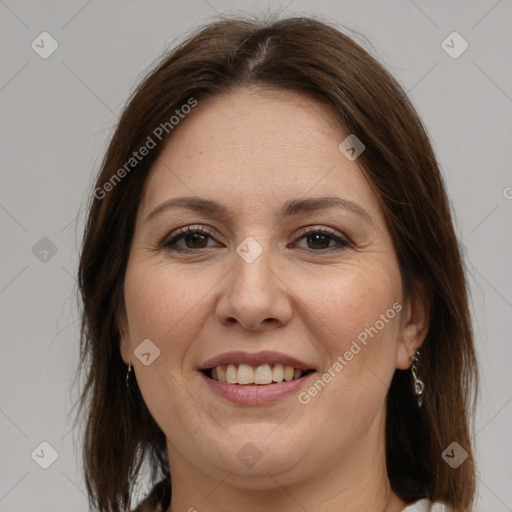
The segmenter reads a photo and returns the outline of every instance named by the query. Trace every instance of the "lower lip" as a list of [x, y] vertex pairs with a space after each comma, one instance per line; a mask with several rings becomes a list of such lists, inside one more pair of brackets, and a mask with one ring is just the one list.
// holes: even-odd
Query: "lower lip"
[[200, 372], [202, 376], [212, 391], [231, 402], [240, 405], [247, 405], [251, 406], [268, 404], [282, 399], [290, 395], [297, 393], [309, 380], [315, 372], [306, 375], [298, 379], [287, 382], [287, 381], [265, 385], [260, 385], [252, 384], [247, 385], [231, 384], [225, 382], [221, 382], [208, 377], [204, 373]]

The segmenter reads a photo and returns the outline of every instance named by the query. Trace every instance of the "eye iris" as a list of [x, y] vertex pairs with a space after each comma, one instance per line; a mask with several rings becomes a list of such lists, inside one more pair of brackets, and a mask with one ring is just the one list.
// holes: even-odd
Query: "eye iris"
[[[199, 233], [193, 233], [185, 236], [185, 242], [188, 248], [203, 248], [206, 246], [207, 240], [207, 235], [206, 235]], [[191, 243], [193, 247], [190, 247], [190, 243]]]
[[327, 235], [319, 233], [317, 233], [307, 236], [308, 242], [314, 246], [313, 248], [317, 248], [322, 249], [327, 248], [329, 245], [330, 239]]

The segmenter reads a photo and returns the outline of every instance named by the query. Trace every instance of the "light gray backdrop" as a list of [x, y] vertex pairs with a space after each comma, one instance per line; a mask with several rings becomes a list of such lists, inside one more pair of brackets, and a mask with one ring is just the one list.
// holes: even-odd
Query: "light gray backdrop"
[[[135, 84], [164, 49], [217, 13], [262, 12], [268, 5], [254, 1], [192, 0], [187, 2], [95, 0], [49, 1], [0, 0], [2, 66], [0, 76], [2, 185], [0, 195], [0, 219], [3, 239], [0, 282], [1, 346], [0, 431], [1, 435], [0, 512], [30, 511], [49, 512], [87, 511], [76, 432], [71, 430], [73, 416], [68, 416], [77, 393], [69, 389], [76, 368], [79, 323], [75, 299], [78, 252], [83, 226], [86, 197], [121, 108]], [[512, 259], [512, 179], [511, 166], [512, 73], [510, 68], [512, 0], [409, 0], [363, 1], [337, 0], [293, 1], [269, 3], [273, 11], [280, 7], [293, 14], [317, 14], [365, 34], [373, 45], [372, 53], [389, 68], [410, 95], [428, 129], [445, 174], [469, 268], [477, 345], [482, 371], [482, 388], [476, 426], [479, 469], [478, 511], [501, 512], [512, 510], [511, 372], [512, 282], [509, 266]]]

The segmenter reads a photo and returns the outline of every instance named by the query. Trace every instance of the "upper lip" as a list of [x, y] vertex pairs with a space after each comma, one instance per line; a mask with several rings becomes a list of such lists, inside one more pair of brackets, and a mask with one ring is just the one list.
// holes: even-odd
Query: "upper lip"
[[224, 365], [233, 364], [247, 364], [257, 366], [267, 363], [274, 364], [281, 364], [284, 366], [291, 366], [298, 369], [305, 370], [313, 369], [312, 365], [310, 365], [296, 358], [283, 353], [272, 351], [263, 351], [252, 353], [241, 351], [232, 351], [220, 354], [206, 361], [199, 366], [199, 370], [205, 370]]

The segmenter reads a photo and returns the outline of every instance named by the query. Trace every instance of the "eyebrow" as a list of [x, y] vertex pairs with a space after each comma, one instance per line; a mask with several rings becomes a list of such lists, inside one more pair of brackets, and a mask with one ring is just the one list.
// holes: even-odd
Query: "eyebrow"
[[[285, 202], [282, 207], [280, 213], [281, 218], [294, 216], [305, 213], [336, 207], [356, 214], [364, 221], [373, 227], [374, 225], [371, 217], [363, 208], [356, 203], [349, 200], [337, 197], [321, 197], [317, 198], [295, 199]], [[198, 197], [179, 197], [168, 199], [153, 209], [147, 217], [145, 222], [148, 222], [162, 212], [171, 208], [180, 207], [189, 209], [208, 216], [215, 216], [221, 218], [226, 218], [230, 217], [230, 212], [226, 207], [215, 201]]]

